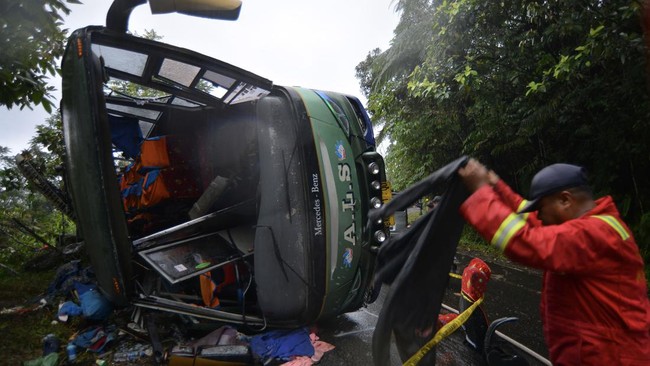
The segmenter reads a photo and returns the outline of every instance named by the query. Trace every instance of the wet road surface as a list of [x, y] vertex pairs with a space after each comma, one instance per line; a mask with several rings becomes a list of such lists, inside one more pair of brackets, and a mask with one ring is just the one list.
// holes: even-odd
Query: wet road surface
[[[544, 344], [539, 316], [539, 304], [541, 284], [541, 272], [522, 268], [500, 259], [492, 260], [479, 256], [489, 264], [492, 270], [492, 276], [487, 288], [484, 305], [490, 321], [503, 317], [519, 317], [519, 322], [505, 324], [498, 330], [544, 357], [549, 357]], [[355, 312], [342, 315], [332, 320], [320, 324], [318, 334], [321, 339], [336, 346], [334, 350], [325, 354], [320, 364], [328, 366], [341, 365], [372, 365], [372, 335], [384, 300], [389, 290], [385, 285], [377, 300], [372, 304]], [[465, 343], [463, 331], [459, 330], [438, 346], [437, 365], [480, 365], [481, 361]], [[444, 304], [453, 308], [458, 309], [458, 294], [461, 280], [450, 278]], [[458, 271], [461, 272], [473, 257], [470, 253], [458, 255]], [[401, 365], [395, 346], [391, 345], [391, 365]]]

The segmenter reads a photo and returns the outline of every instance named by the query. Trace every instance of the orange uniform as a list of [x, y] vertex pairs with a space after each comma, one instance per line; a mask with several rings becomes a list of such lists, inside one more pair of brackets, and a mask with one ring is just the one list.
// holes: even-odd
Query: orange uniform
[[519, 263], [544, 270], [541, 310], [545, 338], [548, 346], [551, 360], [554, 365], [650, 365], [650, 305], [644, 273], [644, 264], [630, 230], [621, 219], [613, 201], [609, 196], [596, 200], [596, 207], [580, 217], [557, 225], [542, 226], [535, 213], [519, 215], [515, 212], [527, 202], [509, 188], [502, 180], [493, 187], [485, 185], [473, 193], [460, 207], [461, 213], [485, 239], [501, 249], [508, 258]]

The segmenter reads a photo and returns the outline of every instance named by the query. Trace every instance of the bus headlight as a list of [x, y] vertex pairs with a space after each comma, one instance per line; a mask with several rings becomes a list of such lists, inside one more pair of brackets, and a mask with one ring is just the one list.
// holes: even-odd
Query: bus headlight
[[370, 174], [375, 175], [379, 174], [380, 170], [380, 169], [379, 165], [375, 162], [372, 162], [367, 165], [368, 171]]
[[372, 197], [370, 201], [371, 207], [375, 209], [376, 209], [380, 208], [382, 204], [381, 200], [377, 197]]

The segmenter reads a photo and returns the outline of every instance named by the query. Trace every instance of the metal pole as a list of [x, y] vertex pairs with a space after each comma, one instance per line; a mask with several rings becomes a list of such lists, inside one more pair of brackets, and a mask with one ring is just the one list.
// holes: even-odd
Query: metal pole
[[[497, 330], [495, 333], [500, 337], [513, 345], [537, 360], [543, 364], [548, 366], [552, 366], [551, 362], [545, 358], [529, 348], [520, 343]], [[458, 315], [459, 311], [443, 303], [442, 306], [445, 309]]]

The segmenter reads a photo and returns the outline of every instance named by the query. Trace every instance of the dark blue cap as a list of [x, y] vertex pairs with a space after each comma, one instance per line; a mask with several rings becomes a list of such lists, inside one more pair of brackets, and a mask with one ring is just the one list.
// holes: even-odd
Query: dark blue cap
[[585, 168], [579, 166], [568, 164], [558, 163], [546, 167], [541, 170], [533, 177], [530, 189], [530, 199], [526, 205], [519, 211], [520, 213], [537, 211], [540, 199], [551, 194], [570, 188], [584, 186], [588, 185]]

